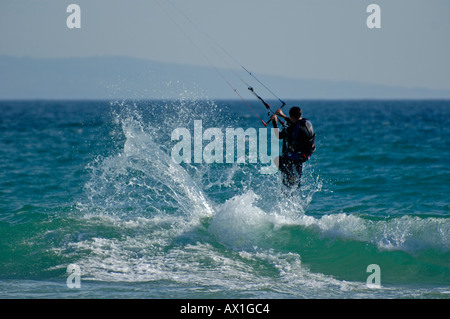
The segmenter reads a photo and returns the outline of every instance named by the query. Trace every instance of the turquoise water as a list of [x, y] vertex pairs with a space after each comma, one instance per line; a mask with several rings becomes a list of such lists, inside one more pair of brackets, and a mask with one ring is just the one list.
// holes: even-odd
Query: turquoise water
[[[299, 105], [315, 126], [317, 151], [305, 166], [301, 193], [286, 197], [282, 193], [280, 175], [261, 175], [261, 163], [173, 163], [170, 154], [176, 142], [170, 139], [175, 128], [185, 128], [193, 133], [195, 120], [202, 120], [203, 128], [261, 128], [261, 124], [241, 102], [186, 99], [176, 101], [52, 101], [0, 102], [0, 296], [4, 298], [373, 298], [448, 298], [450, 294], [450, 150], [450, 101], [290, 101], [287, 105]], [[81, 288], [69, 289], [66, 285], [68, 264], [79, 265]], [[380, 289], [366, 286], [371, 263], [380, 266]], [[264, 119], [268, 116], [259, 104], [253, 104]]]

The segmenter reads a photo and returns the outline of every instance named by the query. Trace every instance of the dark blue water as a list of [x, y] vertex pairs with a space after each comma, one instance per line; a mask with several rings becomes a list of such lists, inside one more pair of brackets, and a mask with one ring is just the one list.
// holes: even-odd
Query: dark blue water
[[[48, 298], [84, 297], [111, 298], [248, 298], [448, 298], [450, 291], [450, 163], [450, 101], [290, 101], [287, 105], [299, 105], [315, 126], [317, 151], [305, 165], [301, 193], [284, 197], [279, 176], [261, 174], [262, 163], [173, 163], [171, 155], [174, 145], [171, 135], [176, 128], [185, 128], [193, 134], [195, 120], [202, 120], [203, 130], [214, 128], [224, 132], [228, 128], [262, 128], [261, 122], [241, 103], [233, 101], [202, 101], [186, 99], [177, 101], [28, 101], [0, 102], [0, 293], [2, 297]], [[81, 271], [81, 288], [69, 289], [66, 284], [68, 264], [77, 264]], [[378, 264], [381, 272], [381, 288], [367, 287], [367, 265]], [[267, 117], [262, 106], [254, 104], [263, 119]]]

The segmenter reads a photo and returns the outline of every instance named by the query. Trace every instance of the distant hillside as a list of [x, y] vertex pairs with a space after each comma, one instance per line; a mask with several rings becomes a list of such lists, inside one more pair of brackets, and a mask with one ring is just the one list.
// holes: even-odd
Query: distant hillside
[[[98, 57], [41, 59], [0, 56], [0, 99], [112, 99], [116, 98], [159, 99], [178, 98], [182, 93], [188, 97], [220, 99], [237, 98], [235, 94], [213, 68], [155, 62], [148, 60], [124, 57]], [[367, 84], [301, 79], [291, 79], [259, 74], [260, 79], [270, 86], [281, 97], [285, 99], [444, 99], [450, 98], [450, 91], [443, 91], [424, 89], [409, 89]], [[230, 70], [221, 70], [227, 79], [233, 83], [240, 93], [250, 96], [245, 87]], [[259, 88], [262, 95], [270, 98], [263, 89]], [[255, 84], [255, 90], [259, 87]]]

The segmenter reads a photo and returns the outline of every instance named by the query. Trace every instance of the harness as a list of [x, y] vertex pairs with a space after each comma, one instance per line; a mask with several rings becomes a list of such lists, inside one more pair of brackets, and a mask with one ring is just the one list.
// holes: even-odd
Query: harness
[[[302, 124], [306, 122], [308, 120], [304, 119], [298, 121], [291, 136], [291, 141], [292, 142], [285, 146], [287, 146], [287, 150], [285, 153], [285, 155], [288, 159], [298, 161], [300, 160], [304, 162], [305, 161], [309, 160], [312, 153], [313, 151], [314, 153], [315, 147], [313, 143], [312, 146], [311, 154], [308, 155], [300, 151], [296, 151], [296, 149], [299, 143], [297, 138], [299, 133], [301, 129]], [[309, 139], [312, 140], [315, 136], [314, 132], [311, 138]], [[307, 132], [310, 133], [308, 129], [307, 128]]]

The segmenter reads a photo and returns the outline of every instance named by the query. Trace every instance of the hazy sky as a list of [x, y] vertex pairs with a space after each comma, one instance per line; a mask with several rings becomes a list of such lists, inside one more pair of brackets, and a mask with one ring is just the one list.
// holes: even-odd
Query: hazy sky
[[[340, 80], [408, 87], [418, 87], [450, 90], [450, 1], [445, 0], [221, 0], [170, 0], [202, 30], [207, 33], [244, 65], [255, 73], [278, 75], [295, 78], [309, 78], [342, 81]], [[201, 55], [195, 45], [217, 66], [227, 66], [211, 51], [206, 39], [177, 9], [161, 0], [0, 0], [0, 54], [35, 57], [71, 57], [105, 55], [116, 55], [136, 57], [167, 62], [208, 65], [208, 61]], [[66, 9], [73, 2], [81, 7], [81, 29], [69, 29], [66, 24], [67, 14]], [[373, 2], [381, 7], [381, 29], [369, 29], [366, 24], [367, 14], [366, 9]], [[166, 14], [161, 5], [176, 22], [178, 27]]]

